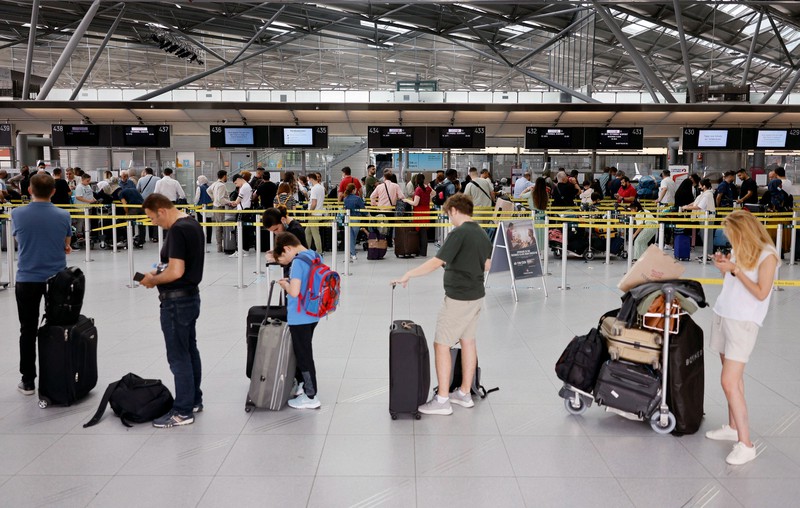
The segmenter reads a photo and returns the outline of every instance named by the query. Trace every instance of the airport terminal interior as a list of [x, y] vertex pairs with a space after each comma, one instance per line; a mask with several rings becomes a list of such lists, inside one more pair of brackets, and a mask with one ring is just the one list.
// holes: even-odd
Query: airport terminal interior
[[[490, 273], [475, 336], [483, 387], [500, 389], [449, 415], [390, 414], [390, 327], [393, 320], [410, 320], [423, 327], [430, 350], [431, 390], [436, 384], [433, 337], [444, 295], [442, 270], [393, 288], [391, 281], [433, 257], [451, 230], [441, 212], [425, 256], [400, 256], [397, 242], [375, 261], [359, 243], [355, 260], [344, 250], [323, 252], [324, 261], [341, 274], [340, 305], [316, 327], [313, 343], [318, 380], [319, 409], [248, 409], [246, 319], [250, 306], [267, 304], [270, 283], [283, 276], [254, 245], [245, 256], [230, 215], [213, 216], [233, 244], [218, 252], [213, 238], [206, 246], [197, 339], [202, 362], [203, 409], [191, 425], [160, 429], [146, 423], [125, 427], [109, 408], [100, 423], [85, 429], [108, 385], [129, 372], [174, 386], [159, 318], [159, 294], [132, 281], [132, 273], [151, 271], [159, 261], [159, 243], [128, 244], [120, 206], [88, 208], [104, 217], [94, 230], [66, 260], [86, 274], [83, 311], [97, 326], [98, 385], [84, 398], [66, 407], [19, 393], [19, 328], [15, 290], [17, 260], [9, 213], [27, 203], [11, 198], [0, 204], [0, 317], [0, 507], [115, 507], [130, 506], [409, 507], [762, 507], [793, 506], [800, 497], [800, 351], [797, 341], [800, 271], [796, 246], [797, 200], [787, 209], [752, 208], [782, 252], [768, 311], [743, 377], [756, 459], [738, 467], [725, 463], [732, 443], [705, 438], [729, 419], [718, 356], [708, 348], [714, 312], [708, 306], [690, 316], [703, 331], [703, 351], [685, 362], [703, 365], [702, 422], [689, 433], [670, 433], [669, 418], [622, 414], [596, 402], [578, 409], [566, 399], [554, 366], [573, 337], [588, 334], [604, 314], [622, 305], [618, 282], [635, 270], [632, 215], [610, 195], [592, 212], [554, 207], [541, 214], [513, 188], [562, 169], [582, 182], [612, 167], [624, 172], [640, 190], [652, 178], [682, 179], [692, 172], [717, 184], [726, 172], [742, 169], [766, 196], [782, 169], [788, 196], [797, 195], [800, 158], [800, 5], [794, 1], [695, 1], [353, 2], [74, 1], [10, 0], [0, 3], [0, 168], [12, 181], [22, 168], [82, 168], [96, 184], [116, 185], [123, 172], [138, 179], [144, 168], [173, 169], [193, 215], [198, 176], [214, 182], [220, 169], [230, 176], [263, 168], [273, 181], [319, 172], [326, 191], [338, 187], [345, 166], [360, 180], [370, 164], [392, 171], [403, 188], [417, 172], [432, 180], [438, 170], [455, 169], [463, 186], [469, 167], [485, 170], [505, 205], [475, 213], [495, 243]], [[665, 213], [650, 195], [639, 194], [654, 217], [655, 245], [690, 279], [700, 281], [711, 307], [720, 295], [722, 276], [707, 256], [715, 252], [715, 232], [732, 207], [719, 206], [716, 215]], [[348, 217], [333, 195], [322, 214], [333, 250]], [[542, 232], [537, 252], [517, 248], [505, 229], [511, 224]], [[671, 243], [681, 229], [696, 233], [688, 259]], [[367, 206], [374, 234], [388, 211]], [[575, 253], [576, 231], [589, 232], [588, 243]], [[86, 209], [66, 205], [80, 227]], [[305, 224], [315, 220], [301, 210], [289, 213]], [[517, 272], [519, 259], [533, 271]]]

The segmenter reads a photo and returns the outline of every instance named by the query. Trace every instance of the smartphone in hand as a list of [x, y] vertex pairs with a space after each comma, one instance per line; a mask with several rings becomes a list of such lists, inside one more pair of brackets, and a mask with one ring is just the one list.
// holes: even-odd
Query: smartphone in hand
[[134, 274], [133, 279], [133, 280], [137, 282], [141, 282], [143, 280], [144, 276], [144, 274], [138, 272]]

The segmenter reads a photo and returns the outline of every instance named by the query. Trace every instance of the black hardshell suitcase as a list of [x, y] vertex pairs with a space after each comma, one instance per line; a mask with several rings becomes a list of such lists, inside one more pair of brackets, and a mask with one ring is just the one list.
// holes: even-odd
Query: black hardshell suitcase
[[62, 326], [46, 324], [39, 329], [38, 336], [39, 370], [39, 406], [43, 408], [49, 405], [58, 405], [69, 406], [87, 395], [96, 385], [98, 377], [97, 360], [97, 330], [94, 324], [94, 320], [81, 315], [75, 325]]
[[394, 252], [397, 257], [407, 257], [419, 255], [420, 248], [419, 243], [419, 234], [415, 228], [407, 227], [396, 227], [394, 233]]
[[605, 363], [601, 369], [594, 390], [595, 401], [600, 405], [604, 405], [615, 409], [634, 414], [642, 418], [649, 418], [657, 409], [661, 400], [661, 378], [648, 366], [612, 360]]
[[286, 322], [287, 318], [287, 312], [285, 296], [281, 291], [281, 297], [278, 305], [272, 305], [272, 294], [275, 281], [270, 282], [270, 289], [267, 301], [268, 305], [250, 307], [247, 317], [246, 324], [246, 341], [247, 345], [246, 376], [250, 379], [253, 366], [259, 334], [260, 326], [265, 322], [266, 318], [270, 318]]
[[[389, 410], [393, 421], [401, 413], [413, 414], [416, 419], [422, 418], [417, 408], [426, 402], [430, 388], [430, 359], [427, 341], [422, 327], [409, 320], [393, 320], [390, 328], [389, 345]], [[392, 295], [392, 315], [393, 305], [394, 285]]]

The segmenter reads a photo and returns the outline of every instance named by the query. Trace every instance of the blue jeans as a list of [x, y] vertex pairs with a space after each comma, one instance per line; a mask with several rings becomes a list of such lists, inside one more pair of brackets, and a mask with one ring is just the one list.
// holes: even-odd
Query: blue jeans
[[350, 227], [351, 232], [350, 239], [350, 255], [355, 257], [358, 246], [357, 240], [360, 229], [360, 227]]
[[202, 403], [201, 378], [201, 361], [196, 340], [196, 324], [200, 309], [200, 294], [191, 296], [165, 300], [160, 303], [160, 313], [161, 327], [165, 338], [167, 357], [171, 371], [174, 375], [175, 391], [173, 410], [184, 416], [191, 415], [193, 406]]

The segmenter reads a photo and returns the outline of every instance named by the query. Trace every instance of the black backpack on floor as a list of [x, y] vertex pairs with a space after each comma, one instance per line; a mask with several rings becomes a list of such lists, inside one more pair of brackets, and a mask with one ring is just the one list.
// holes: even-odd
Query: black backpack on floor
[[46, 283], [45, 306], [45, 313], [44, 317], [47, 324], [61, 326], [76, 324], [79, 318], [85, 294], [85, 278], [81, 269], [77, 267], [68, 267], [49, 278]]
[[595, 327], [587, 335], [574, 337], [565, 349], [556, 364], [555, 371], [559, 379], [572, 386], [586, 392], [591, 392], [598, 377], [601, 366], [609, 357], [607, 347], [603, 338]]
[[[451, 393], [461, 387], [462, 381], [461, 348], [450, 348], [452, 366], [451, 375], [451, 381], [449, 389]], [[470, 391], [472, 395], [477, 395], [482, 399], [492, 392], [499, 391], [499, 387], [492, 388], [487, 390], [481, 383], [481, 369], [477, 364]], [[438, 390], [438, 386], [433, 391], [435, 392]]]
[[146, 423], [164, 415], [171, 410], [174, 402], [173, 396], [169, 390], [160, 380], [144, 379], [132, 373], [128, 373], [119, 380], [109, 385], [95, 414], [89, 422], [83, 425], [84, 428], [90, 427], [98, 423], [102, 417], [109, 402], [112, 409], [126, 427], [133, 427], [127, 422], [138, 423]]

